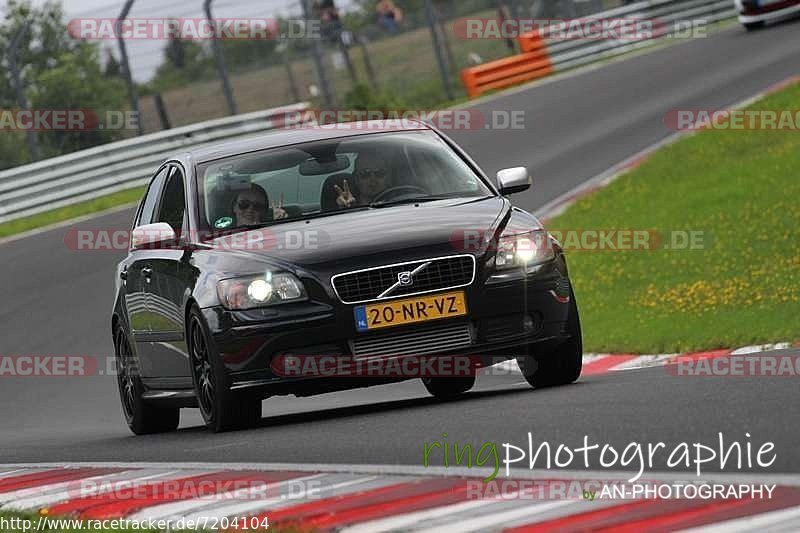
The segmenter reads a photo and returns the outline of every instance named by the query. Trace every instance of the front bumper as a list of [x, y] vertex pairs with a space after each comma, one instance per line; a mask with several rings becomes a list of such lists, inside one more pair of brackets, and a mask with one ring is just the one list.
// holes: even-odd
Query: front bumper
[[800, 0], [779, 0], [768, 4], [758, 3], [752, 0], [736, 0], [736, 6], [739, 22], [743, 24], [748, 24], [778, 20], [800, 13]]
[[421, 338], [442, 328], [464, 326], [470, 330], [470, 341], [457, 346], [420, 351], [413, 356], [467, 356], [479, 366], [486, 366], [537, 350], [548, 351], [566, 339], [565, 327], [569, 306], [569, 284], [564, 259], [560, 257], [526, 276], [492, 281], [478, 279], [465, 289], [469, 314], [465, 316], [384, 329], [374, 332], [357, 333], [353, 305], [316, 301], [288, 305], [282, 309], [280, 319], [231, 313], [219, 307], [205, 308], [203, 312], [211, 330], [216, 347], [229, 373], [232, 389], [257, 391], [264, 396], [279, 394], [307, 395], [398, 381], [417, 376], [377, 375], [306, 376], [296, 377], [280, 371], [280, 363], [288, 357], [296, 357], [358, 361], [353, 356], [353, 341], [395, 334], [399, 335], [419, 333]]

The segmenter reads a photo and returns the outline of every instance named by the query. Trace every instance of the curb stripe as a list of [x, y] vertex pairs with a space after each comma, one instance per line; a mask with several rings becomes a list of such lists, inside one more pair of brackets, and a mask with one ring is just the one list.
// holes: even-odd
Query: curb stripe
[[113, 468], [101, 468], [97, 469], [83, 468], [77, 469], [59, 469], [49, 470], [29, 474], [17, 475], [0, 480], [0, 493], [10, 492], [32, 487], [68, 481], [74, 481], [100, 475], [116, 473], [121, 469]]
[[[189, 491], [183, 491], [179, 489], [178, 491], [166, 493], [157, 490], [153, 491], [145, 497], [120, 501], [116, 499], [89, 508], [81, 513], [81, 518], [100, 519], [107, 519], [125, 516], [160, 503], [175, 501], [182, 501], [196, 499], [198, 498]], [[246, 473], [222, 472], [221, 473], [211, 474], [173, 481], [172, 483], [180, 482], [181, 485], [187, 482], [192, 484], [209, 482], [213, 483], [230, 481], [243, 482], [263, 481], [269, 483], [299, 477], [296, 472]]]
[[532, 515], [541, 513], [569, 505], [574, 505], [576, 502], [572, 500], [560, 500], [530, 505], [520, 508], [515, 508], [492, 514], [485, 516], [459, 522], [455, 522], [450, 525], [445, 527], [439, 526], [422, 530], [426, 533], [444, 532], [461, 533], [476, 531], [481, 531]]
[[396, 484], [384, 488], [310, 502], [285, 509], [261, 514], [260, 518], [268, 517], [271, 523], [281, 523], [296, 524], [301, 527], [323, 528], [386, 516], [389, 511], [397, 512], [414, 511], [462, 501], [467, 488], [466, 480], [445, 478]]
[[[389, 531], [459, 532], [493, 530], [505, 527], [511, 532], [596, 530], [629, 533], [641, 531], [668, 531], [729, 523], [741, 530], [753, 522], [795, 530], [800, 522], [800, 486], [778, 486], [771, 499], [707, 500], [604, 500], [591, 503], [581, 499], [525, 499], [530, 489], [502, 497], [479, 499], [470, 497], [471, 482], [480, 479], [474, 470], [465, 475], [455, 475], [455, 469], [442, 470], [393, 467], [396, 472], [386, 473], [387, 467], [362, 465], [362, 474], [348, 471], [353, 465], [307, 465], [310, 469], [292, 469], [290, 465], [250, 465], [249, 469], [238, 470], [214, 464], [223, 472], [171, 463], [168, 468], [132, 464], [95, 469], [74, 465], [7, 477], [7, 485], [30, 484], [34, 478], [43, 481], [39, 488], [25, 488], [20, 494], [28, 497], [11, 502], [35, 510], [37, 505], [56, 500], [62, 503], [47, 508], [51, 516], [70, 514], [77, 518], [101, 519], [127, 517], [134, 520], [163, 519], [172, 520], [254, 516], [259, 520], [266, 518], [273, 524], [327, 531], [344, 528], [350, 533]], [[558, 479], [612, 481], [613, 472], [562, 472]], [[766, 481], [765, 477], [711, 475], [704, 481], [730, 484]], [[69, 500], [71, 488], [90, 483], [95, 494]], [[301, 484], [316, 480], [313, 488], [304, 487], [302, 494], [288, 490], [293, 481]], [[549, 480], [552, 472], [528, 472], [541, 481]], [[51, 482], [67, 476], [80, 481], [73, 486], [67, 481]], [[317, 466], [328, 466], [328, 474], [312, 470]], [[702, 357], [721, 356], [719, 352], [705, 352]], [[683, 474], [683, 482], [691, 482], [691, 474]], [[512, 473], [510, 481], [525, 479]], [[791, 481], [791, 475], [772, 477]], [[663, 481], [671, 476], [653, 474]]]
[[[681, 533], [741, 533], [748, 532], [767, 527], [770, 527], [769, 531], [778, 531], [776, 530], [791, 531], [797, 528], [797, 524], [800, 523], [800, 506], [783, 509], [778, 511], [772, 511], [757, 515], [730, 520], [716, 524], [712, 526], [706, 525], [702, 527], [681, 530]], [[772, 526], [781, 526], [783, 527], [773, 529]], [[793, 523], [793, 527], [789, 526]]]
[[[18, 497], [8, 504], [0, 504], [0, 508], [7, 507], [22, 510], [37, 510], [43, 508], [48, 508], [68, 501], [77, 496], [79, 497], [102, 493], [104, 490], [108, 490], [108, 484], [113, 483], [119, 488], [139, 484], [143, 484], [151, 480], [169, 477], [176, 479], [182, 476], [178, 471], [164, 471], [148, 475], [146, 470], [141, 471], [129, 471], [109, 476], [99, 476], [82, 480], [83, 483], [91, 481], [101, 486], [96, 487], [88, 487], [76, 486], [70, 483], [53, 490], [51, 485], [43, 486], [39, 494], [32, 494]], [[74, 494], [77, 488], [78, 493]]]
[[613, 526], [614, 532], [629, 533], [637, 533], [641, 531], [673, 531], [677, 528], [692, 527], [698, 527], [724, 520], [746, 516], [756, 515], [760, 513], [793, 506], [798, 502], [798, 494], [788, 490], [782, 490], [776, 487], [776, 496], [768, 500], [755, 500], [751, 499], [737, 500], [728, 500], [720, 502], [709, 502], [705, 505], [697, 508], [691, 508], [675, 513], [672, 509], [664, 508], [661, 514], [633, 522], [629, 521]]
[[595, 360], [584, 366], [583, 367], [581, 375], [593, 375], [606, 373], [620, 365], [628, 362], [637, 358], [639, 356], [633, 355], [608, 355], [608, 356]]
[[[188, 517], [196, 519], [212, 517], [222, 518], [228, 516], [235, 516], [264, 514], [265, 509], [271, 509], [271, 513], [266, 513], [270, 520], [276, 510], [301, 505], [315, 500], [320, 495], [316, 493], [302, 498], [295, 498], [291, 497], [264, 501], [254, 503], [250, 501], [248, 506], [229, 507], [220, 509], [213, 513], [200, 511]], [[324, 487], [319, 493], [332, 493], [337, 496], [366, 492], [397, 484], [398, 481], [394, 479], [390, 480], [382, 479], [377, 476], [371, 476], [351, 480]]]
[[[216, 505], [226, 505], [230, 506], [231, 502], [246, 500], [250, 495], [261, 493], [267, 494], [271, 490], [287, 486], [291, 481], [302, 482], [313, 480], [326, 475], [324, 474], [316, 474], [273, 483], [266, 483], [253, 488], [220, 493], [215, 500], [201, 499], [194, 499], [158, 504], [129, 515], [131, 520], [141, 520], [150, 519], [155, 520], [185, 516], [194, 511], [212, 508]], [[237, 513], [231, 513], [230, 516]]]

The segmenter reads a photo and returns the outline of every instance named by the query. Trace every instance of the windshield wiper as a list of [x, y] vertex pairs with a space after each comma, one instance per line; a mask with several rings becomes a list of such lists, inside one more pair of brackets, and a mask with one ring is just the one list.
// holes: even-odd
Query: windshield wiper
[[394, 200], [378, 202], [373, 202], [369, 204], [369, 208], [380, 208], [412, 203], [426, 202], [433, 201], [451, 199], [456, 197], [452, 196], [447, 196], [440, 195], [436, 196], [424, 196], [401, 198]]

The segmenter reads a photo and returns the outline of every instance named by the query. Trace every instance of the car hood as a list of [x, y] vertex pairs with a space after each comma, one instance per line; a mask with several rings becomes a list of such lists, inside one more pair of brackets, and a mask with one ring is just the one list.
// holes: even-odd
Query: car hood
[[[468, 246], [475, 242], [476, 235], [492, 235], [503, 225], [514, 218], [514, 225], [540, 225], [531, 214], [512, 208], [510, 202], [501, 196], [480, 199], [454, 199], [357, 211], [302, 221], [281, 223], [264, 228], [218, 238], [209, 243], [217, 247], [238, 250], [254, 258], [265, 259], [312, 269], [318, 265], [356, 262], [364, 267], [439, 255], [450, 255], [465, 251], [465, 232]], [[473, 246], [469, 251], [475, 252], [477, 247]]]

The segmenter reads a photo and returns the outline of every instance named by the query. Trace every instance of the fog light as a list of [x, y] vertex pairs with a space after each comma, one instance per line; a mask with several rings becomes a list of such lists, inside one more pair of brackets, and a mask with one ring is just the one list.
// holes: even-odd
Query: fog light
[[523, 330], [527, 333], [529, 333], [534, 330], [534, 318], [529, 315], [525, 315], [523, 318]]

